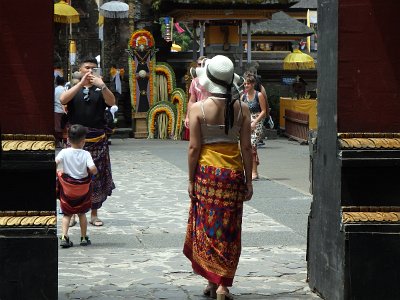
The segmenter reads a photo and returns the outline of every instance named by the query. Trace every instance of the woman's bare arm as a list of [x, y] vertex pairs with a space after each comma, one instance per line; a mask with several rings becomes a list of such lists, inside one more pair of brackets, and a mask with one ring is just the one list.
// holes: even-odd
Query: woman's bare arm
[[259, 102], [261, 110], [260, 114], [258, 116], [253, 122], [257, 123], [264, 119], [267, 115], [267, 105], [266, 100], [260, 91], [258, 94]]
[[242, 113], [243, 119], [241, 128], [240, 133], [240, 144], [246, 179], [247, 189], [246, 200], [250, 200], [252, 196], [253, 192], [252, 183], [252, 157], [251, 134], [251, 121], [250, 112], [248, 107], [246, 103], [241, 103], [242, 107]]
[[194, 179], [197, 165], [200, 154], [201, 148], [201, 132], [200, 117], [199, 119], [200, 113], [200, 103], [198, 102], [193, 104], [189, 113], [189, 121], [190, 137], [188, 153], [188, 171], [189, 179], [188, 190], [189, 196], [193, 199], [195, 198], [194, 189]]
[[189, 177], [189, 181], [193, 181], [196, 168], [201, 149], [201, 129], [200, 120], [199, 116], [201, 111], [199, 103], [194, 103], [191, 108], [189, 115], [190, 137], [188, 153], [188, 161]]
[[261, 91], [260, 91], [264, 97], [265, 98], [266, 108], [266, 117], [270, 116], [269, 115], [270, 109], [268, 101], [268, 97], [267, 96], [266, 91], [263, 85], [261, 85]]

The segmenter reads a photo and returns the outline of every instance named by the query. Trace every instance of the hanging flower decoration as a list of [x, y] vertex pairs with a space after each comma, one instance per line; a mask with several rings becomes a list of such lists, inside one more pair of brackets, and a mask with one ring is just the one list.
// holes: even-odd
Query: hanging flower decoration
[[[138, 77], [136, 73], [139, 64], [147, 64], [149, 70], [148, 77], [148, 90], [149, 92], [148, 99], [150, 106], [153, 104], [154, 90], [154, 84], [153, 75], [155, 74], [154, 69], [155, 62], [154, 47], [155, 44], [153, 35], [149, 31], [142, 29], [133, 32], [129, 41], [127, 51], [130, 55], [129, 56], [129, 74], [130, 78], [129, 83], [131, 94], [131, 100], [133, 109], [132, 112], [134, 113], [136, 109], [140, 91], [137, 83]], [[120, 71], [120, 75], [123, 76], [125, 73]]]
[[165, 113], [167, 115], [168, 119], [168, 126], [167, 131], [170, 137], [174, 137], [174, 129], [176, 125], [176, 108], [172, 103], [165, 101], [160, 101], [162, 102], [158, 102], [149, 109], [147, 116], [147, 122], [148, 136], [149, 140], [154, 138], [155, 128], [155, 123], [157, 115], [161, 113]]
[[171, 95], [171, 103], [175, 105], [176, 105], [177, 114], [174, 139], [181, 139], [181, 135], [183, 127], [183, 118], [186, 114], [187, 106], [186, 99], [186, 95], [183, 89], [179, 88], [175, 88], [177, 89], [174, 89]]
[[118, 69], [113, 67], [111, 67], [110, 72], [110, 76], [112, 77], [116, 76], [118, 70], [119, 70], [119, 74], [122, 79], [124, 77], [124, 74], [125, 72], [123, 68]]
[[[147, 89], [150, 108], [147, 113], [147, 120], [148, 138], [154, 138], [157, 123], [159, 133], [165, 133], [159, 136], [164, 139], [166, 133], [171, 138], [180, 139], [183, 127], [183, 120], [186, 113], [187, 105], [185, 92], [181, 89], [176, 89], [176, 80], [173, 68], [167, 63], [161, 62], [157, 64], [154, 53], [156, 52], [154, 38], [150, 32], [141, 29], [134, 32], [129, 41], [127, 52], [129, 52], [129, 64], [130, 87], [133, 111], [132, 118], [138, 104], [140, 93], [137, 80], [144, 77], [140, 77], [139, 66], [146, 64], [148, 69], [147, 75], [148, 83]], [[157, 99], [163, 101], [156, 102], [156, 94], [159, 87], [157, 81], [157, 77], [163, 77], [163, 99]], [[111, 75], [115, 74], [118, 71], [112, 68]], [[158, 116], [162, 116], [161, 121]]]
[[171, 66], [167, 63], [163, 62], [159, 62], [156, 66], [156, 74], [160, 74], [165, 76], [167, 80], [168, 90], [168, 94], [171, 94], [174, 89], [175, 89], [176, 85], [175, 73], [174, 72]]
[[153, 57], [149, 62], [149, 76], [149, 93], [150, 91], [149, 99], [150, 105], [151, 107], [154, 103], [154, 93], [155, 85], [154, 80], [156, 72], [154, 67], [155, 63], [155, 57]]
[[137, 101], [136, 92], [137, 88], [136, 87], [136, 72], [133, 70], [136, 70], [136, 64], [134, 59], [130, 58], [129, 59], [129, 72], [131, 80], [129, 80], [130, 91], [131, 91], [132, 116], [133, 118], [133, 113], [135, 113], [136, 109], [136, 105]]
[[129, 44], [130, 47], [133, 48], [140, 47], [138, 46], [143, 45], [149, 47], [153, 47], [155, 44], [153, 35], [148, 31], [143, 29], [140, 29], [133, 32], [130, 39]]
[[124, 74], [124, 70], [122, 67], [121, 69], [117, 68], [111, 67], [110, 72], [110, 78], [115, 81], [115, 88], [117, 93], [122, 94], [122, 83], [121, 79], [122, 79]]

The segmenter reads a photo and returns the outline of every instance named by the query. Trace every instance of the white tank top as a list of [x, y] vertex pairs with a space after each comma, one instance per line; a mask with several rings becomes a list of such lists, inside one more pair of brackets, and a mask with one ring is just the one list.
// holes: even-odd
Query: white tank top
[[[238, 143], [240, 134], [240, 130], [241, 126], [238, 125], [239, 121], [242, 116], [242, 109], [241, 104], [239, 101], [240, 107], [239, 112], [237, 117], [234, 121], [234, 125], [229, 130], [227, 135], [225, 132], [225, 124], [219, 125], [215, 125], [207, 124], [206, 118], [204, 110], [204, 100], [201, 103], [201, 108], [203, 117], [203, 121], [201, 124], [202, 144], [225, 143]], [[225, 98], [221, 98], [211, 97], [219, 101]]]

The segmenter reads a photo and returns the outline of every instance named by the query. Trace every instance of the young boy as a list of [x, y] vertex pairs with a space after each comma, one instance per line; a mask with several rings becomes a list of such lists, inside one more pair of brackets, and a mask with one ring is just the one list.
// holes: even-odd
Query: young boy
[[63, 149], [59, 152], [55, 159], [57, 166], [62, 162], [63, 168], [57, 172], [59, 190], [58, 195], [60, 202], [61, 209], [64, 214], [62, 221], [62, 233], [60, 246], [63, 248], [73, 247], [73, 243], [69, 240], [68, 232], [70, 220], [73, 214], [78, 214], [81, 232], [81, 237], [80, 246], [86, 246], [92, 244], [87, 235], [87, 222], [86, 213], [91, 209], [91, 182], [92, 178], [88, 172], [94, 177], [97, 173], [97, 169], [89, 152], [83, 149], [87, 132], [86, 127], [76, 124], [70, 127], [68, 133], [68, 137], [71, 147]]

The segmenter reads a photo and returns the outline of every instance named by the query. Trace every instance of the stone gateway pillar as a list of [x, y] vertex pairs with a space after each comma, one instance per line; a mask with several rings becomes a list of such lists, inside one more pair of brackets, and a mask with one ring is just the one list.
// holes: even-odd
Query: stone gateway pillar
[[313, 192], [313, 198], [309, 220], [307, 258], [309, 287], [326, 299], [400, 299], [400, 120], [400, 69], [399, 50], [400, 42], [397, 23], [397, 16], [400, 9], [400, 1], [360, 0], [327, 0], [318, 2], [318, 133], [313, 149]]
[[58, 242], [56, 234], [55, 160], [54, 119], [53, 34], [54, 5], [52, 1], [32, 1], [24, 0], [17, 3], [0, 4], [0, 89], [1, 93], [0, 128], [1, 145], [0, 152], [0, 300], [16, 299], [58, 299]]

